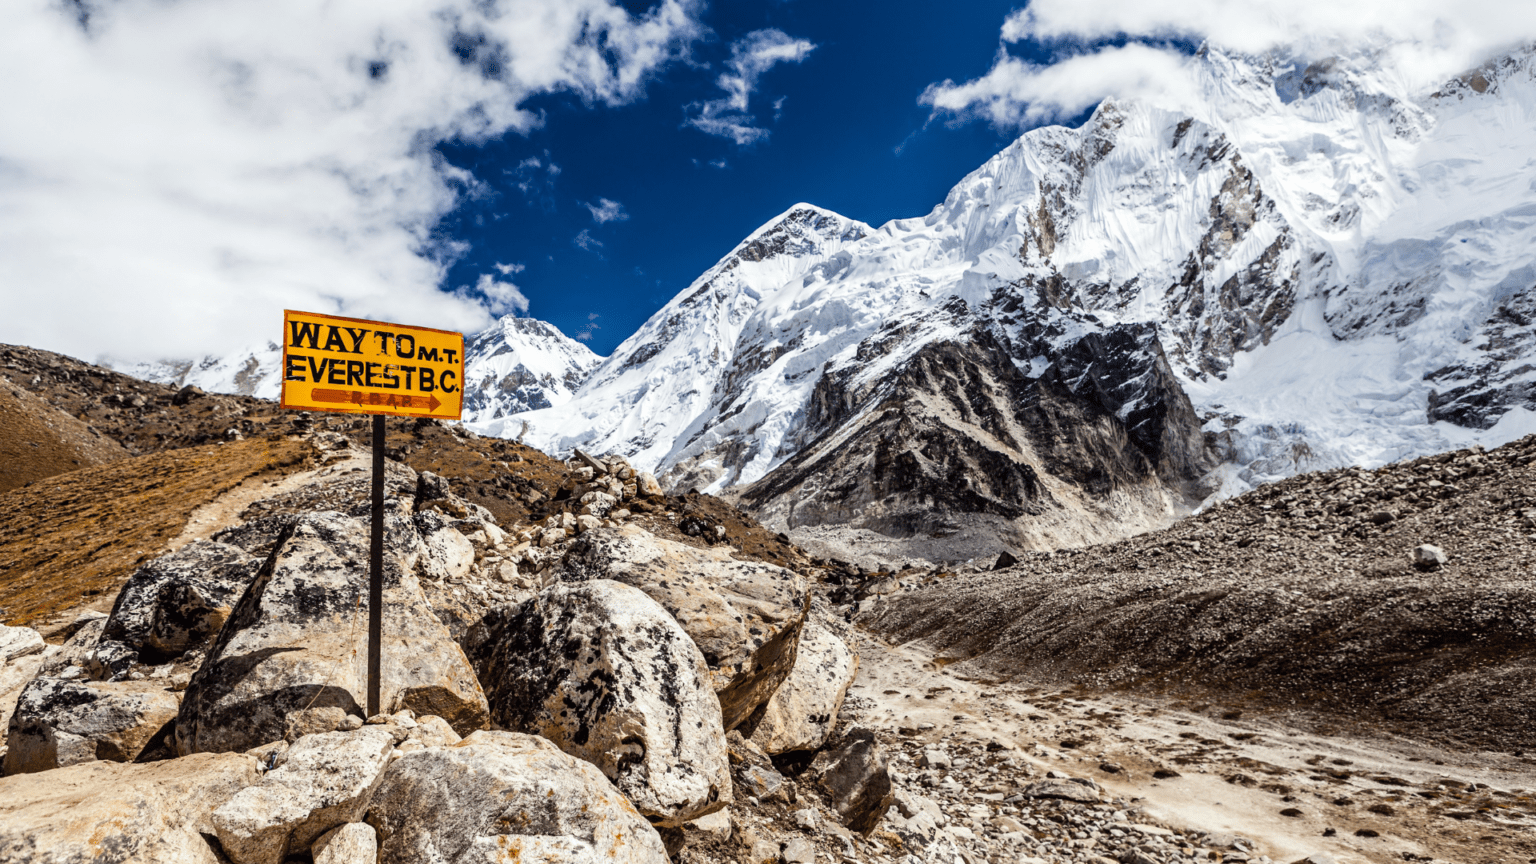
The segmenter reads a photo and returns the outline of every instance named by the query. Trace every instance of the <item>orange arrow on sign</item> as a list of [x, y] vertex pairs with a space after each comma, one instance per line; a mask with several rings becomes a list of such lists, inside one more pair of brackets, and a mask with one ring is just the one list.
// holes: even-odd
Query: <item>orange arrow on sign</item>
[[402, 408], [424, 408], [429, 411], [434, 411], [443, 404], [434, 396], [416, 396], [330, 389], [312, 388], [311, 397], [315, 402], [352, 404], [360, 406], [384, 406]]

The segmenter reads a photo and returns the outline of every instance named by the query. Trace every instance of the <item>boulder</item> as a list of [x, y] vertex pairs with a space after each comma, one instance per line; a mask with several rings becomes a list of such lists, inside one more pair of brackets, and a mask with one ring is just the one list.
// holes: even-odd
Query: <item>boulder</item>
[[[175, 732], [178, 753], [240, 751], [285, 738], [287, 714], [302, 709], [334, 707], [359, 716], [366, 714], [368, 529], [364, 523], [341, 514], [321, 512], [301, 516], [287, 530], [230, 617], [209, 654], [188, 685]], [[381, 706], [386, 712], [405, 708], [442, 717], [463, 733], [482, 727], [488, 718], [485, 697], [462, 651], [434, 615], [414, 576], [405, 571], [394, 554], [385, 554]]]
[[221, 860], [203, 835], [212, 835], [211, 812], [258, 778], [255, 758], [242, 754], [200, 754], [191, 757], [148, 764], [84, 763], [39, 775], [29, 774], [0, 779], [0, 861], [4, 864], [71, 864], [75, 862], [159, 862], [163, 864], [218, 864]]
[[317, 838], [338, 825], [360, 820], [396, 743], [392, 730], [379, 724], [350, 732], [333, 732], [302, 737], [289, 747], [278, 766], [264, 775], [260, 782], [240, 791], [211, 814], [213, 826], [224, 852], [236, 864], [280, 864], [288, 854], [306, 852]]
[[237, 546], [211, 541], [199, 541], [151, 561], [133, 573], [118, 595], [104, 626], [95, 654], [104, 678], [124, 675], [134, 663], [159, 664], [212, 641], [262, 562]]
[[30, 682], [22, 691], [9, 723], [4, 768], [7, 775], [39, 772], [90, 761], [131, 762], [140, 759], [178, 714], [177, 694], [167, 691], [165, 681], [96, 682], [40, 677]]
[[757, 709], [739, 728], [742, 734], [768, 754], [819, 749], [830, 737], [845, 696], [857, 673], [858, 659], [842, 640], [821, 626], [808, 621], [802, 633], [795, 663], [790, 674], [766, 704]]
[[474, 663], [486, 686], [494, 720], [505, 728], [544, 736], [565, 751], [595, 764], [653, 823], [674, 827], [725, 806], [732, 798], [719, 704], [709, 686], [704, 662], [696, 646], [663, 608], [636, 588], [606, 580], [552, 585], [519, 606], [502, 607], [487, 615], [480, 643], [470, 648]]
[[1100, 802], [1100, 797], [1094, 786], [1084, 782], [1080, 782], [1070, 779], [1046, 779], [1031, 783], [1019, 792], [1026, 798], [1049, 798], [1072, 801], [1080, 803], [1092, 804]]
[[0, 624], [0, 666], [22, 657], [42, 652], [46, 643], [35, 629], [24, 627], [13, 627]]
[[568, 550], [556, 577], [566, 583], [605, 578], [637, 587], [669, 611], [702, 651], [720, 704], [725, 730], [733, 729], [769, 700], [793, 669], [802, 626], [809, 610], [810, 593], [802, 577], [790, 570], [763, 563], [734, 560], [728, 547], [705, 550], [656, 537], [635, 525], [586, 531]]
[[1442, 548], [1431, 544], [1421, 544], [1413, 549], [1410, 556], [1413, 564], [1417, 569], [1428, 571], [1438, 569], [1448, 561], [1448, 557]]
[[64, 651], [58, 646], [47, 646], [39, 653], [20, 656], [9, 662], [0, 664], [0, 730], [8, 729], [10, 719], [22, 691], [41, 671], [50, 660]]
[[663, 490], [654, 475], [648, 471], [640, 471], [637, 475], [637, 494], [644, 497], [660, 496], [663, 494]]
[[463, 579], [470, 571], [475, 559], [475, 550], [469, 539], [455, 527], [454, 521], [435, 511], [428, 510], [416, 515], [416, 527], [422, 539], [423, 554], [418, 570], [424, 578], [439, 581], [446, 579], [455, 581]]
[[743, 738], [739, 730], [732, 730], [727, 736], [728, 759], [732, 767], [733, 775], [742, 793], [749, 797], [764, 801], [787, 798], [785, 780], [777, 770], [768, 754], [752, 742]]
[[816, 756], [808, 770], [816, 785], [847, 828], [866, 834], [873, 830], [894, 800], [893, 787], [886, 758], [872, 731], [864, 728], [853, 728]]
[[361, 822], [353, 822], [332, 829], [315, 841], [312, 848], [314, 864], [374, 864], [377, 860], [377, 835], [371, 826]]
[[816, 856], [816, 846], [806, 837], [793, 837], [784, 844], [782, 857], [785, 864], [815, 864]]
[[414, 864], [425, 861], [462, 862], [546, 862], [552, 864], [605, 861], [639, 864], [667, 864], [666, 852], [656, 832], [595, 766], [567, 754], [545, 739], [516, 733], [479, 731], [452, 747], [427, 749], [402, 756], [387, 768], [365, 817], [379, 837], [378, 864]]

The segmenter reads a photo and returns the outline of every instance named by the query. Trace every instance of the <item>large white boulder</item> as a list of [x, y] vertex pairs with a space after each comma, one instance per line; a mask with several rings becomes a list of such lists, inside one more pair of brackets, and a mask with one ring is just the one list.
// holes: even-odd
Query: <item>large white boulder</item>
[[[360, 717], [366, 713], [367, 643], [368, 530], [364, 522], [336, 513], [320, 512], [299, 517], [285, 531], [189, 685], [175, 730], [179, 753], [241, 751], [284, 737], [286, 715], [301, 709], [335, 707]], [[460, 647], [435, 616], [414, 576], [405, 571], [394, 554], [385, 554], [381, 711], [393, 712], [402, 708], [442, 717], [463, 734], [483, 726], [488, 716], [484, 694]]]
[[667, 864], [668, 859], [659, 835], [594, 765], [566, 754], [545, 739], [516, 733], [479, 731], [452, 747], [434, 748], [406, 754], [388, 766], [365, 817], [379, 837], [378, 864], [416, 864], [429, 861], [569, 864]]
[[36, 630], [26, 627], [13, 627], [0, 624], [0, 665], [28, 655], [39, 653], [44, 649], [45, 643], [42, 637]]
[[634, 525], [586, 531], [569, 547], [557, 576], [568, 583], [603, 578], [634, 586], [662, 605], [698, 645], [710, 670], [710, 680], [720, 700], [724, 729], [733, 729], [769, 700], [793, 669], [801, 630], [809, 609], [810, 595], [806, 582], [798, 573], [766, 563], [735, 560], [729, 547], [703, 549], [659, 538]]
[[95, 761], [40, 774], [26, 774], [0, 779], [0, 864], [76, 864], [80, 862], [152, 862], [156, 864], [220, 864], [221, 860], [204, 837], [213, 833], [210, 817], [213, 810], [258, 779], [256, 758], [242, 754], [198, 754], [190, 757], [147, 764], [125, 764]]
[[739, 728], [743, 735], [767, 753], [773, 754], [820, 749], [830, 737], [847, 691], [857, 675], [858, 657], [839, 637], [814, 622], [807, 622], [802, 634], [794, 667], [788, 677], [769, 701], [754, 712]]
[[543, 736], [567, 752], [595, 764], [652, 822], [673, 827], [726, 806], [732, 792], [719, 707], [700, 651], [666, 611], [638, 589], [607, 580], [552, 585], [519, 606], [498, 608], [486, 617], [479, 644], [471, 647], [475, 664], [486, 686], [494, 719], [504, 728]]
[[375, 724], [350, 732], [334, 732], [302, 736], [287, 749], [278, 767], [266, 773], [260, 782], [239, 792], [212, 814], [212, 823], [225, 852], [235, 864], [280, 864], [288, 854], [305, 852], [318, 837], [336, 826], [360, 820], [396, 742], [390, 728]]

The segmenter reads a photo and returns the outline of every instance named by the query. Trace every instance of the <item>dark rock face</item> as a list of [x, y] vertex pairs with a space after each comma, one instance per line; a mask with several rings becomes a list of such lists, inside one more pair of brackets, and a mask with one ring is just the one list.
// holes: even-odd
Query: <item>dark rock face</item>
[[790, 527], [840, 522], [900, 537], [951, 532], [958, 521], [981, 514], [1024, 523], [1062, 507], [1044, 473], [1099, 498], [1130, 487], [1156, 484], [1186, 498], [1201, 494], [1200, 478], [1216, 464], [1191, 406], [1168, 365], [1151, 326], [1126, 326], [1090, 334], [1067, 346], [1044, 373], [1030, 378], [1014, 360], [1033, 351], [1016, 345], [1012, 354], [985, 328], [975, 327], [965, 342], [934, 343], [922, 348], [890, 379], [858, 390], [846, 376], [825, 375], [812, 398], [814, 418], [824, 425], [816, 441], [742, 493], [743, 502], [764, 517], [782, 516]]
[[217, 634], [236, 602], [255, 576], [261, 561], [236, 546], [211, 541], [194, 543], [151, 562], [134, 573], [119, 594], [103, 630], [95, 656], [108, 677], [127, 673], [134, 662], [157, 664], [181, 655], [187, 650], [204, 645]]
[[675, 826], [722, 808], [732, 799], [719, 704], [711, 687], [704, 658], [690, 638], [662, 607], [637, 588], [602, 579], [553, 585], [524, 603], [493, 610], [476, 630], [477, 640], [470, 648], [473, 664], [486, 685], [493, 718], [504, 728], [545, 737], [567, 752], [594, 764], [655, 824]]
[[894, 792], [885, 756], [871, 729], [855, 728], [817, 755], [808, 770], [815, 779], [815, 783], [848, 828], [866, 834], [875, 828], [894, 800]]
[[1128, 324], [1085, 335], [1052, 358], [1055, 362], [1045, 376], [1054, 375], [1074, 395], [1091, 401], [1123, 423], [1130, 444], [1145, 457], [1161, 480], [1194, 496], [1202, 496], [1206, 491], [1192, 488], [1218, 461], [1206, 444], [1199, 419], [1167, 361], [1155, 328], [1149, 324]]
[[1432, 422], [1446, 421], [1469, 428], [1490, 429], [1513, 407], [1536, 410], [1536, 384], [1530, 380], [1531, 363], [1529, 359], [1536, 350], [1536, 335], [1530, 327], [1536, 320], [1536, 289], [1526, 289], [1515, 294], [1497, 308], [1479, 329], [1476, 347], [1479, 357], [1471, 362], [1444, 367], [1425, 376], [1438, 387], [1430, 392], [1427, 408], [1428, 419]]

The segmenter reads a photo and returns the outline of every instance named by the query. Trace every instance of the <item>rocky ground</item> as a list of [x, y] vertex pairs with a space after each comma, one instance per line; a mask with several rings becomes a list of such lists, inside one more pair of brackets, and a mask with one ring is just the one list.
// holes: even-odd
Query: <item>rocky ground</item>
[[915, 573], [883, 603], [869, 603], [861, 620], [895, 641], [924, 640], [960, 669], [995, 677], [1019, 675], [1104, 689], [1180, 693], [1236, 708], [1310, 709], [1339, 732], [1374, 727], [1450, 746], [1491, 750], [1528, 765], [1536, 744], [1536, 516], [1536, 436], [1488, 452], [1462, 451], [1387, 466], [1374, 472], [1352, 469], [1297, 476], [1214, 506], [1167, 529], [1114, 544], [1050, 553], [1026, 553], [1004, 570], [958, 575]]
[[[7, 538], [0, 561], [0, 623], [0, 646], [0, 760], [0, 862], [87, 860], [282, 862], [565, 860], [898, 864], [1236, 862], [1536, 862], [1536, 762], [1531, 734], [1533, 438], [1490, 453], [1456, 453], [1373, 471], [1328, 472], [1267, 487], [1153, 534], [1086, 549], [1022, 555], [999, 570], [892, 559], [835, 560], [833, 542], [805, 551], [711, 495], [670, 496], [620, 458], [578, 453], [567, 461], [428, 421], [389, 423], [384, 714], [364, 718], [362, 596], [369, 472], [366, 420], [273, 411], [263, 403], [119, 382], [103, 371], [27, 349], [6, 349], [11, 374], [54, 363], [12, 388], [67, 433], [71, 417], [119, 447], [85, 468], [57, 457], [0, 498]], [[132, 387], [137, 396], [98, 406], [90, 393]]]

